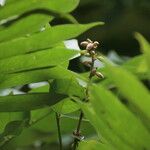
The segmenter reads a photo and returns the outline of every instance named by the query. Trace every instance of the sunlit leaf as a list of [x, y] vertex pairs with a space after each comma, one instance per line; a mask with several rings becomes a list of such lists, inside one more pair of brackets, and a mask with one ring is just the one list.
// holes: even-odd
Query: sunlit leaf
[[16, 56], [9, 58], [1, 60], [0, 61], [0, 72], [3, 73], [12, 73], [27, 70], [35, 69], [45, 67], [49, 67], [58, 65], [66, 61], [71, 59], [71, 58], [77, 54], [79, 54], [79, 52], [74, 50], [67, 50], [63, 48], [64, 49], [58, 48], [54, 48], [50, 49], [34, 53], [30, 53], [30, 54]]
[[[79, 0], [48, 0], [42, 0], [44, 1], [38, 0], [30, 0], [30, 2], [27, 0], [18, 0], [20, 1], [15, 2], [17, 1], [6, 2], [6, 5], [2, 8], [0, 10], [0, 20], [3, 19], [13, 16], [22, 14], [22, 13], [36, 9], [46, 9], [50, 10], [64, 13], [72, 11], [78, 5], [79, 1]], [[65, 7], [61, 7], [64, 5], [65, 3]]]
[[[61, 25], [55, 26], [48, 29], [44, 31], [37, 34], [31, 35], [33, 36], [19, 38], [15, 39], [14, 40], [1, 43], [0, 44], [0, 58], [3, 59], [8, 57], [22, 54], [40, 50], [43, 49], [49, 48], [57, 44], [58, 43], [63, 41], [77, 36], [89, 29], [97, 25], [103, 24], [99, 22], [96, 23], [86, 24], [79, 24], [73, 25], [75, 24]], [[12, 35], [12, 31], [11, 29], [11, 34], [7, 34], [8, 36]], [[23, 31], [27, 32], [27, 30], [22, 30], [21, 28], [21, 31]], [[15, 30], [15, 34], [16, 36], [16, 32]], [[16, 26], [15, 29], [17, 28], [18, 29]], [[37, 22], [36, 24], [38, 24]], [[30, 27], [29, 29], [31, 29]], [[35, 29], [35, 26], [34, 27]], [[22, 44], [23, 43], [25, 44]]]
[[141, 48], [141, 50], [144, 54], [146, 60], [149, 67], [150, 69], [150, 44], [140, 33], [136, 33], [135, 36], [139, 43]]
[[132, 150], [132, 148], [123, 141], [122, 140], [110, 127], [107, 122], [106, 124], [103, 119], [95, 112], [92, 106], [92, 105], [84, 103], [78, 102], [79, 105], [82, 109], [85, 115], [90, 122], [93, 126], [97, 132], [97, 133], [99, 137], [99, 138], [102, 142], [107, 144], [108, 143], [112, 145], [117, 149], [118, 147], [118, 149], [127, 150]]
[[86, 80], [86, 79], [79, 75], [60, 66], [56, 66], [58, 67], [54, 67], [46, 69], [41, 69], [24, 72], [11, 74], [6, 75], [0, 74], [0, 89], [2, 89], [19, 85], [22, 85], [32, 83], [43, 81], [48, 81], [46, 80], [54, 79], [69, 78], [73, 76], [77, 78], [82, 78], [80, 79]]
[[22, 95], [8, 96], [0, 97], [0, 112], [10, 112], [23, 111], [27, 111], [40, 108], [51, 106], [55, 104], [65, 98], [66, 96], [61, 95], [57, 94], [42, 93], [40, 94], [28, 94]]
[[95, 140], [92, 140], [88, 141], [82, 141], [79, 145], [78, 150], [86, 150], [84, 149], [89, 150], [101, 150], [99, 149], [104, 150], [114, 150], [114, 148], [112, 146], [105, 144], [99, 142]]
[[4, 30], [0, 30], [0, 43], [6, 41], [10, 40], [20, 37], [24, 36], [22, 37], [29, 36], [31, 34], [36, 33], [34, 32], [39, 32], [45, 25], [47, 23], [52, 20], [52, 17], [48, 16], [49, 15], [38, 14], [34, 14], [29, 16], [28, 16], [19, 20], [16, 22], [15, 22], [11, 25], [5, 28], [2, 29]]
[[[150, 147], [149, 142], [148, 142], [150, 139], [150, 135], [148, 131], [144, 126], [139, 119], [130, 112], [115, 96], [108, 91], [101, 87], [100, 85], [98, 86], [94, 85], [96, 86], [91, 87], [90, 99], [92, 104], [95, 111], [102, 120], [107, 124], [109, 128], [115, 132], [118, 137], [120, 137], [124, 143], [128, 144], [134, 149], [138, 149], [140, 150], [144, 148], [149, 149]], [[136, 135], [138, 134], [139, 136]]]
[[148, 128], [149, 128], [150, 120], [150, 108], [149, 110], [150, 102], [150, 94], [147, 88], [133, 75], [127, 71], [119, 67], [110, 67], [109, 65], [108, 70], [108, 75], [110, 76], [112, 81], [114, 81], [115, 85], [119, 88], [119, 90], [126, 99], [127, 97], [127, 100], [131, 106], [131, 108], [139, 115], [137, 116], [141, 116], [141, 119], [146, 123]]

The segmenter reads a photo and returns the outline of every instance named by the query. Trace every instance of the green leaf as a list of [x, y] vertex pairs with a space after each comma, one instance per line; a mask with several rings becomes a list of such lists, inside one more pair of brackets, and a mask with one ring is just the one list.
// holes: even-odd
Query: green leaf
[[70, 77], [64, 78], [59, 79], [56, 79], [52, 82], [50, 92], [51, 90], [57, 93], [66, 95], [71, 96], [75, 96], [81, 98], [79, 99], [84, 99], [85, 97], [85, 88], [84, 88], [80, 85], [79, 84], [74, 76]]
[[[85, 89], [79, 85], [79, 84], [74, 76], [72, 76], [67, 78], [55, 79], [50, 85], [50, 92], [55, 92], [61, 94], [63, 94], [69, 96], [76, 96], [81, 98], [82, 100], [85, 96]], [[67, 98], [53, 106], [54, 111], [58, 112], [62, 114], [65, 114], [73, 112], [79, 109], [78, 105], [76, 103], [72, 102], [70, 98]]]
[[[6, 5], [0, 9], [0, 20], [3, 19], [5, 19], [12, 16], [19, 15], [28, 11], [34, 10], [37, 9], [47, 9], [53, 11], [64, 13], [72, 11], [74, 9], [75, 9], [79, 2], [79, 0], [48, 0], [42, 0], [44, 1], [38, 0], [29, 0], [31, 1], [25, 0], [21, 0], [17, 1], [6, 2]], [[65, 3], [65, 7], [61, 7], [64, 5]]]
[[31, 15], [21, 19], [9, 26], [0, 30], [0, 42], [2, 42], [14, 39], [20, 37], [25, 36], [29, 36], [29, 35], [40, 31], [42, 27], [44, 27], [46, 24], [47, 23], [53, 19], [51, 16], [40, 14], [35, 14]]
[[[96, 22], [98, 23], [83, 24], [79, 24], [73, 25], [75, 24], [59, 25], [55, 26], [45, 30], [45, 31], [32, 35], [28, 37], [24, 37], [15, 39], [14, 40], [1, 43], [0, 44], [0, 59], [3, 59], [12, 56], [18, 55], [35, 51], [43, 49], [49, 48], [56, 45], [58, 43], [63, 41], [67, 39], [73, 38], [79, 35], [89, 29], [97, 25], [101, 25], [102, 23], [100, 22]], [[12, 34], [12, 30], [11, 32], [10, 36]], [[35, 26], [34, 27], [35, 29]]]
[[[53, 92], [69, 96], [69, 97], [71, 96], [75, 96], [81, 98], [79, 99], [84, 99], [85, 97], [85, 89], [80, 85], [79, 84], [77, 80], [74, 76], [72, 76], [70, 77], [58, 79], [56, 79], [51, 83], [50, 84], [50, 92]], [[58, 112], [62, 114], [70, 113], [79, 109], [78, 105], [76, 103], [72, 102], [70, 98], [68, 98], [56, 104], [53, 108], [56, 112]]]
[[107, 143], [112, 145], [117, 149], [127, 150], [131, 150], [133, 149], [128, 146], [130, 145], [128, 145], [122, 141], [122, 139], [116, 135], [116, 134], [110, 127], [108, 123], [104, 122], [104, 121], [94, 110], [91, 104], [87, 103], [82, 103], [78, 101], [79, 106], [81, 107], [86, 117], [88, 118], [90, 122], [93, 126], [97, 132], [98, 135], [100, 139], [103, 143], [107, 144]]
[[80, 79], [86, 80], [81, 76], [60, 66], [56, 66], [58, 67], [47, 68], [49, 69], [43, 69], [35, 70], [24, 72], [12, 74], [4, 75], [0, 74], [0, 89], [8, 88], [9, 87], [13, 87], [18, 85], [22, 85], [32, 83], [43, 81], [46, 81], [52, 79], [70, 78], [73, 76]]
[[130, 103], [132, 108], [133, 106], [133, 110], [140, 116], [141, 116], [141, 119], [146, 123], [148, 128], [149, 128], [150, 120], [150, 108], [149, 110], [150, 102], [150, 94], [149, 92], [143, 84], [133, 75], [127, 71], [119, 67], [115, 67], [109, 66], [107, 70], [108, 70], [108, 75], [110, 76], [111, 80], [113, 80], [116, 85], [119, 89], [123, 96], [128, 99], [129, 105]]
[[9, 143], [5, 144], [1, 149], [2, 150], [15, 150], [19, 147], [23, 147], [31, 145], [35, 142], [38, 141], [46, 142], [48, 141], [52, 141], [54, 137], [56, 139], [53, 135], [54, 134], [48, 133], [41, 133], [41, 132], [31, 128], [26, 128], [28, 129], [24, 129], [20, 135], [10, 140]]
[[76, 103], [72, 101], [68, 98], [64, 99], [64, 100], [59, 102], [52, 107], [54, 111], [59, 113], [62, 114], [66, 114], [71, 113], [76, 111], [80, 108]]
[[11, 140], [13, 140], [11, 139], [17, 136], [21, 133], [23, 129], [26, 125], [26, 122], [24, 121], [13, 121], [9, 123], [8, 123], [5, 128], [4, 132], [0, 135], [0, 146], [2, 146], [7, 142]]
[[51, 113], [52, 113], [52, 109], [48, 107], [44, 108], [42, 108], [30, 111], [30, 113], [31, 113], [29, 126], [31, 126], [35, 123], [39, 121]]
[[[97, 114], [107, 125], [112, 131], [114, 131], [117, 136], [125, 143], [130, 146], [134, 149], [141, 150], [145, 148], [145, 149], [149, 149], [150, 147], [148, 140], [149, 142], [150, 140], [150, 135], [148, 131], [144, 126], [141, 121], [125, 107], [112, 93], [105, 89], [100, 86], [101, 85], [98, 86], [94, 85], [96, 86], [92, 86], [90, 90], [90, 100], [93, 106], [93, 108]], [[136, 135], [138, 134], [139, 136]]]
[[101, 143], [95, 140], [91, 140], [89, 141], [84, 141], [80, 142], [78, 149], [79, 150], [113, 150], [115, 149], [111, 146], [110, 145]]
[[42, 108], [47, 106], [51, 106], [55, 104], [65, 98], [67, 97], [59, 94], [58, 94], [40, 93], [42, 94], [38, 93], [40, 94], [28, 94], [22, 95], [8, 96], [0, 97], [0, 112], [10, 112], [25, 111], [29, 111], [35, 109]]
[[[52, 143], [56, 141], [58, 137], [57, 134], [57, 128], [56, 123], [55, 112], [51, 113], [42, 119], [37, 122], [37, 123], [32, 125], [31, 127], [26, 129], [17, 137], [13, 139], [3, 147], [5, 148], [1, 150], [10, 150], [13, 146], [13, 150], [16, 150], [18, 147], [23, 149], [24, 147], [25, 146], [32, 145], [37, 141]], [[65, 135], [71, 135], [72, 131], [76, 128], [76, 124], [78, 120], [78, 118], [76, 115], [76, 119], [74, 119], [63, 117], [64, 115], [61, 118], [61, 131], [62, 135], [64, 135], [63, 137], [67, 137]], [[82, 131], [86, 137], [88, 137], [92, 134], [96, 134], [95, 133], [92, 128], [88, 121], [83, 121], [82, 123], [82, 127], [83, 127]], [[74, 113], [73, 115], [75, 115]], [[24, 142], [25, 141], [27, 142]], [[14, 148], [15, 147], [17, 148]], [[27, 148], [28, 150], [28, 147]]]
[[140, 45], [141, 49], [144, 54], [146, 60], [149, 67], [150, 69], [150, 45], [148, 41], [139, 33], [137, 33], [136, 32], [135, 37], [138, 41]]
[[[64, 99], [53, 106], [51, 108], [56, 112], [63, 114], [67, 114], [78, 110], [79, 108], [79, 106], [69, 98], [66, 98]], [[49, 85], [47, 85], [33, 89], [30, 91], [28, 92], [30, 93], [45, 92], [49, 92], [49, 87]], [[31, 119], [31, 121], [32, 119], [34, 123], [34, 120], [37, 120], [35, 116], [37, 115], [38, 119], [41, 113], [42, 115], [44, 111], [45, 114], [45, 110], [46, 112], [46, 115], [48, 110], [49, 113], [50, 109], [49, 109], [46, 111], [45, 109], [45, 107], [42, 111], [41, 109], [39, 110], [32, 111], [31, 116], [32, 114]], [[63, 92], [62, 89], [60, 93], [60, 88], [54, 89], [54, 87], [51, 87], [52, 86], [56, 83], [57, 82], [53, 82], [53, 84], [51, 84], [51, 86], [50, 92], [55, 92], [67, 95], [69, 95], [68, 92]], [[64, 81], [69, 81], [66, 79], [64, 79]], [[62, 78], [60, 81], [63, 80]], [[77, 88], [81, 89], [80, 87]]]
[[[149, 79], [150, 77], [150, 72], [147, 64], [144, 58], [144, 55], [139, 55], [129, 59], [120, 66], [124, 68], [135, 75], [140, 79], [142, 80], [147, 79]], [[104, 76], [105, 77], [104, 80], [97, 80], [97, 78], [93, 78], [95, 79], [95, 83], [100, 84], [108, 88], [112, 88], [115, 87], [115, 86], [111, 79], [111, 76], [108, 76], [107, 73], [107, 68], [105, 67], [101, 68], [99, 68], [98, 71], [100, 71]], [[83, 73], [82, 76], [87, 77], [88, 75], [88, 73]]]
[[3, 73], [11, 73], [28, 70], [40, 68], [45, 67], [55, 66], [60, 64], [66, 61], [71, 59], [71, 58], [77, 54], [79, 54], [79, 51], [72, 50], [68, 50], [63, 48], [54, 48], [50, 49], [34, 53], [30, 53], [30, 54], [16, 56], [9, 58], [1, 60], [0, 61], [0, 72]]
[[24, 112], [10, 112], [2, 113], [1, 111], [0, 116], [0, 133], [2, 133], [7, 123], [8, 124], [10, 122], [18, 120], [23, 120], [24, 118]]
[[[136, 56], [132, 58], [131, 58], [122, 64], [121, 67], [125, 68], [127, 70], [137, 76], [139, 79], [144, 80], [149, 79], [150, 77], [150, 71], [146, 62], [144, 58], [144, 55], [139, 55], [137, 56]], [[103, 68], [98, 69], [98, 71], [100, 71], [103, 75], [104, 73], [104, 80], [97, 80], [97, 78], [95, 79], [95, 83], [102, 85], [107, 88], [110, 89], [115, 87], [114, 83], [112, 81], [111, 76], [108, 76], [107, 73], [107, 68], [105, 67]], [[85, 73], [81, 75], [88, 77], [88, 73]]]
[[[54, 112], [50, 114], [32, 126], [32, 128], [42, 132], [47, 133], [55, 134], [55, 139], [57, 139], [57, 131], [56, 120], [55, 116], [56, 118], [55, 112]], [[71, 114], [75, 117], [64, 117], [67, 115], [62, 115], [61, 120], [61, 131], [62, 135], [64, 135], [72, 133], [73, 129], [77, 128], [76, 127], [76, 124], [78, 120], [78, 118], [79, 112], [78, 114], [76, 113]], [[88, 121], [83, 121], [82, 124], [82, 131], [85, 135], [89, 135], [94, 133], [95, 135], [95, 132], [94, 132], [92, 127], [91, 126]]]
[[149, 79], [150, 75], [150, 71], [149, 70], [146, 62], [144, 58], [144, 55], [139, 55], [137, 56], [136, 56], [130, 59], [122, 65], [123, 67], [129, 71], [137, 76], [139, 77], [137, 78], [144, 79]]

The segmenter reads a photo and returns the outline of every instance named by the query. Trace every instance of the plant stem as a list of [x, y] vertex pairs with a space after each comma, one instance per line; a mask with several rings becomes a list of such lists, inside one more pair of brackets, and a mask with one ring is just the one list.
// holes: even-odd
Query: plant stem
[[92, 54], [91, 60], [92, 58], [92, 61], [90, 69], [89, 81], [90, 83], [93, 76], [93, 73], [92, 72], [94, 68], [94, 64], [95, 60], [94, 56]]
[[[93, 76], [93, 72], [92, 72], [94, 68], [94, 64], [95, 60], [94, 56], [91, 57], [92, 61], [90, 69], [89, 80], [86, 90], [86, 97], [85, 101], [88, 101], [89, 97], [89, 87], [91, 83], [91, 80]], [[80, 136], [80, 133], [81, 123], [84, 115], [82, 111], [81, 110], [78, 123], [77, 128], [75, 134], [76, 136]], [[75, 138], [74, 137], [73, 150], [77, 150], [76, 149], [78, 145], [79, 139]]]
[[59, 115], [56, 111], [56, 120], [58, 133], [59, 142], [60, 150], [62, 150], [62, 139], [60, 127], [60, 113]]
[[94, 64], [95, 60], [93, 55], [92, 58], [91, 56], [92, 61], [90, 69], [90, 73], [88, 79], [89, 77], [89, 81], [87, 85], [86, 92], [86, 101], [88, 101], [89, 95], [89, 86], [90, 86], [93, 75]]
[[82, 122], [83, 115], [84, 115], [82, 111], [81, 111], [78, 124], [77, 128], [76, 133], [80, 134], [81, 120]]
[[[76, 135], [80, 135], [80, 129], [82, 120], [84, 115], [82, 111], [81, 111], [78, 124], [77, 127], [75, 135], [76, 133]], [[80, 141], [76, 138], [74, 138], [73, 150], [77, 150], [76, 149], [78, 145], [78, 141]]]

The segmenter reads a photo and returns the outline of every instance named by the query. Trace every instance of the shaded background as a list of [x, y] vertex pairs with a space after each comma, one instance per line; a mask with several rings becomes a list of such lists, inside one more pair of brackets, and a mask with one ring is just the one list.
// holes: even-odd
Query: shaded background
[[85, 34], [79, 37], [80, 42], [84, 39], [89, 38], [100, 41], [101, 45], [101, 51], [106, 54], [111, 50], [115, 50], [120, 55], [134, 56], [140, 53], [139, 48], [139, 46], [137, 42], [134, 38], [134, 32], [136, 31], [142, 33], [150, 42], [150, 0], [81, 0], [80, 4], [79, 5], [76, 10], [72, 13], [75, 18], [81, 23], [86, 23], [96, 21], [104, 21], [106, 25], [97, 27], [91, 30]]

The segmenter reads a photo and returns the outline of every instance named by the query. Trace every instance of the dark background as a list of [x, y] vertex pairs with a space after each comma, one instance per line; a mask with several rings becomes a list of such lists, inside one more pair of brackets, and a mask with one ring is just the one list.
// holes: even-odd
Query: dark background
[[85, 34], [79, 37], [79, 41], [83, 41], [82, 40], [87, 38], [87, 37], [93, 40], [97, 40], [101, 43], [101, 47], [100, 50], [105, 54], [106, 54], [111, 50], [115, 50], [120, 55], [134, 56], [140, 53], [139, 48], [139, 46], [137, 42], [134, 38], [134, 32], [137, 32], [135, 31], [142, 33], [150, 42], [150, 0], [81, 0], [80, 4], [79, 5], [76, 10], [72, 13], [79, 22], [80, 23], [87, 23], [97, 21], [104, 21], [106, 25], [102, 26], [96, 27]]

